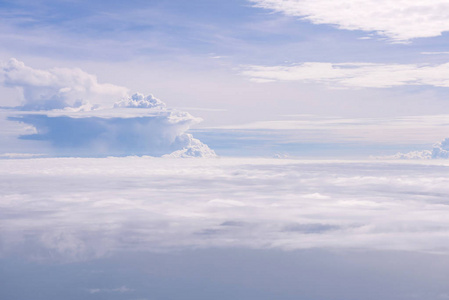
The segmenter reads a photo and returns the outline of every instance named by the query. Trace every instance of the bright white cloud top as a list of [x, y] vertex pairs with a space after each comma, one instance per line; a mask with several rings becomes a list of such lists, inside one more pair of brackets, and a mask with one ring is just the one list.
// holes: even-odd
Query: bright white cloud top
[[34, 69], [12, 58], [2, 70], [3, 86], [18, 88], [23, 94], [23, 105], [4, 112], [9, 122], [16, 122], [18, 128], [22, 127], [17, 123], [27, 124], [35, 129], [27, 134], [21, 134], [20, 139], [44, 142], [53, 148], [50, 154], [80, 156], [106, 156], [147, 155], [158, 156], [167, 155], [173, 152], [172, 156], [183, 157], [208, 157], [215, 156], [214, 151], [186, 132], [191, 126], [200, 122], [201, 118], [196, 118], [186, 112], [167, 109], [165, 103], [151, 95], [145, 96], [138, 93], [128, 97], [126, 88], [109, 84], [98, 84], [96, 77], [79, 69], [58, 69], [44, 70]]
[[34, 69], [15, 59], [10, 59], [3, 67], [0, 73], [2, 85], [21, 89], [24, 101], [23, 108], [27, 110], [43, 110], [60, 109], [68, 107], [77, 107], [90, 102], [97, 104], [108, 104], [126, 96], [129, 93], [127, 88], [110, 84], [102, 84], [98, 83], [96, 76], [87, 73], [79, 69], [59, 68], [55, 68], [47, 70]]
[[402, 0], [398, 1], [384, 0], [340, 0], [336, 1], [330, 0], [250, 0], [255, 6], [283, 13], [291, 16], [300, 17], [314, 24], [328, 24], [333, 25], [340, 29], [351, 30], [359, 30], [373, 32], [387, 37], [394, 42], [402, 42], [417, 38], [423, 38], [439, 36], [444, 32], [449, 30], [449, 0], [435, 0], [431, 1], [419, 0]]

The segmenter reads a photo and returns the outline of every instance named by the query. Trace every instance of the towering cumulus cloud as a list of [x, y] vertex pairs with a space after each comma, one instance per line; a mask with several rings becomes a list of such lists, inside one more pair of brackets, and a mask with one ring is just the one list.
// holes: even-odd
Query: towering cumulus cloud
[[87, 73], [79, 69], [55, 68], [48, 70], [42, 70], [34, 69], [15, 59], [11, 59], [2, 69], [2, 84], [9, 87], [17, 87], [21, 89], [24, 102], [22, 108], [24, 110], [44, 110], [59, 109], [67, 107], [78, 107], [89, 102], [100, 104], [106, 104], [114, 99], [119, 99], [126, 96], [129, 93], [127, 88], [110, 84], [102, 84], [98, 83], [96, 76]]
[[127, 88], [110, 84], [100, 84], [95, 76], [78, 69], [66, 69], [58, 68], [47, 70], [34, 69], [15, 59], [11, 59], [2, 69], [1, 81], [4, 86], [18, 88], [22, 93], [23, 104], [9, 111], [9, 121], [31, 125], [36, 130], [29, 134], [22, 134], [19, 138], [23, 140], [33, 140], [51, 145], [51, 154], [80, 156], [133, 155], [145, 155], [158, 156], [167, 155], [177, 157], [195, 157], [215, 156], [214, 151], [186, 132], [193, 125], [201, 121], [188, 113], [167, 109], [165, 103], [151, 95], [145, 96], [138, 93], [129, 96]]

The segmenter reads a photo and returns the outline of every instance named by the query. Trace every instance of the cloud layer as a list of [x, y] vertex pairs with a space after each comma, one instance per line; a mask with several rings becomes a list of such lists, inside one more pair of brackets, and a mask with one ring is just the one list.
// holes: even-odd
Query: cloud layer
[[396, 42], [403, 42], [415, 38], [436, 37], [449, 30], [449, 2], [445, 0], [436, 0], [432, 1], [416, 0], [409, 1], [405, 0], [398, 1], [382, 0], [342, 0], [338, 1], [326, 0], [248, 0], [258, 7], [263, 8], [302, 18], [314, 24], [328, 24], [333, 25], [340, 29], [351, 30], [361, 30], [369, 32], [375, 32]]
[[448, 210], [446, 203], [449, 192], [448, 164], [443, 161], [413, 162], [306, 162], [291, 160], [226, 159], [182, 160], [131, 157], [98, 159], [70, 158], [13, 160], [0, 160], [0, 213], [2, 224], [0, 252], [4, 255], [15, 253], [29, 258], [74, 260], [98, 257], [119, 251], [168, 251], [178, 249], [206, 248], [297, 249], [322, 248], [382, 250], [397, 250], [448, 253], [449, 244], [446, 238], [449, 231]]
[[32, 127], [31, 134], [21, 134], [17, 139], [37, 141], [50, 146], [52, 150], [48, 155], [97, 156], [117, 155], [121, 156], [132, 155], [145, 155], [160, 156], [174, 152], [174, 156], [184, 157], [199, 156], [215, 156], [215, 152], [186, 132], [193, 125], [201, 121], [188, 113], [167, 109], [165, 103], [151, 95], [145, 96], [138, 93], [128, 96], [126, 88], [109, 84], [99, 84], [95, 76], [78, 69], [66, 69], [58, 68], [47, 70], [34, 69], [15, 59], [11, 59], [2, 69], [2, 78], [1, 82], [4, 86], [17, 88], [23, 92], [23, 105], [15, 108], [16, 110], [7, 109], [3, 111], [10, 123], [14, 122], [17, 126], [21, 123]]
[[256, 82], [285, 81], [314, 82], [323, 83], [331, 86], [340, 87], [381, 88], [386, 88], [409, 85], [425, 85], [439, 87], [449, 87], [449, 63], [437, 65], [393, 64], [363, 63], [339, 63], [307, 62], [306, 63], [289, 66], [250, 66], [243, 68], [242, 75], [249, 77]]

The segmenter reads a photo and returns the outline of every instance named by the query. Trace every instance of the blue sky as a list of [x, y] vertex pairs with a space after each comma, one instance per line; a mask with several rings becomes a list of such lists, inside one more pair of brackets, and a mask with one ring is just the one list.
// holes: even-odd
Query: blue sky
[[[362, 122], [369, 118], [390, 118], [394, 124], [397, 118], [425, 116], [429, 121], [447, 113], [449, 106], [446, 100], [448, 47], [444, 8], [447, 3], [440, 1], [432, 6], [415, 2], [391, 5], [385, 0], [374, 7], [371, 0], [358, 5], [343, 1], [340, 6], [326, 1], [264, 0], [202, 1], [187, 1], [5, 1], [1, 2], [0, 58], [4, 65], [12, 57], [35, 70], [49, 70], [56, 67], [81, 70], [96, 77], [99, 84], [107, 83], [126, 88], [129, 96], [135, 93], [152, 94], [166, 103], [168, 107], [188, 112], [204, 120], [190, 128], [188, 132], [207, 131], [205, 142], [221, 156], [275, 155], [278, 150], [294, 156], [310, 156], [301, 150], [315, 146], [314, 136], [307, 136], [302, 128], [291, 131], [279, 130], [278, 135], [284, 136], [290, 133], [290, 143], [280, 143], [262, 129], [249, 132], [247, 128], [265, 122], [290, 122], [293, 115], [298, 115], [295, 120], [301, 122], [303, 115], [338, 119], [357, 118]], [[417, 125], [412, 128], [398, 128], [397, 124], [388, 130], [399, 139], [387, 142], [376, 139], [376, 132], [368, 130], [364, 135], [348, 132], [345, 137], [332, 135], [323, 144], [335, 143], [336, 149], [348, 144], [343, 152], [348, 156], [392, 155], [399, 151], [430, 149], [434, 143], [447, 137], [443, 121], [430, 127]], [[23, 105], [22, 84], [18, 78], [14, 84], [4, 82], [1, 88], [4, 107]], [[272, 146], [262, 153], [257, 145], [241, 147], [242, 151], [227, 151], [239, 136], [246, 135], [248, 141], [258, 132], [263, 133], [257, 137]], [[419, 132], [428, 138], [416, 140], [399, 137], [407, 130]], [[94, 95], [87, 94], [77, 100], [96, 103]], [[318, 151], [316, 156], [334, 157], [333, 151]], [[42, 149], [50, 145], [37, 143], [26, 148]], [[109, 104], [119, 101], [123, 94], [108, 98]], [[373, 153], [356, 150], [369, 147], [374, 143]], [[6, 153], [18, 151], [12, 146], [0, 150]], [[50, 155], [61, 153], [58, 149], [45, 151]], [[329, 132], [319, 132], [326, 137]], [[226, 135], [221, 134], [227, 128]]]

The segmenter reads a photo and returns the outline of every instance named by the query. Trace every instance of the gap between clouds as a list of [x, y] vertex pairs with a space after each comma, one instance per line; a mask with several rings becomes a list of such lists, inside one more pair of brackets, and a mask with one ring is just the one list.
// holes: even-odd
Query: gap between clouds
[[168, 155], [177, 157], [206, 156], [215, 156], [214, 151], [186, 132], [193, 125], [201, 121], [186, 112], [167, 109], [165, 103], [151, 95], [146, 96], [136, 93], [130, 96], [127, 88], [110, 84], [98, 83], [97, 77], [78, 69], [56, 68], [46, 70], [34, 69], [15, 59], [11, 59], [8, 63], [2, 65], [0, 81], [4, 86], [19, 89], [22, 94], [23, 103], [13, 109], [4, 109], [9, 121], [27, 124], [34, 127], [35, 132], [18, 136], [21, 140], [32, 140], [46, 143], [52, 147], [52, 151], [49, 155], [96, 156], [116, 155], [120, 156], [131, 155], [150, 155], [157, 156]]
[[449, 0], [398, 0], [394, 1], [388, 0], [307, 0], [248, 0], [256, 7], [270, 10], [290, 16], [299, 17], [314, 24], [328, 24], [344, 30], [360, 30], [368, 32], [374, 32], [389, 39], [389, 41], [403, 43], [415, 38], [424, 38], [440, 36], [444, 32], [449, 30]]

